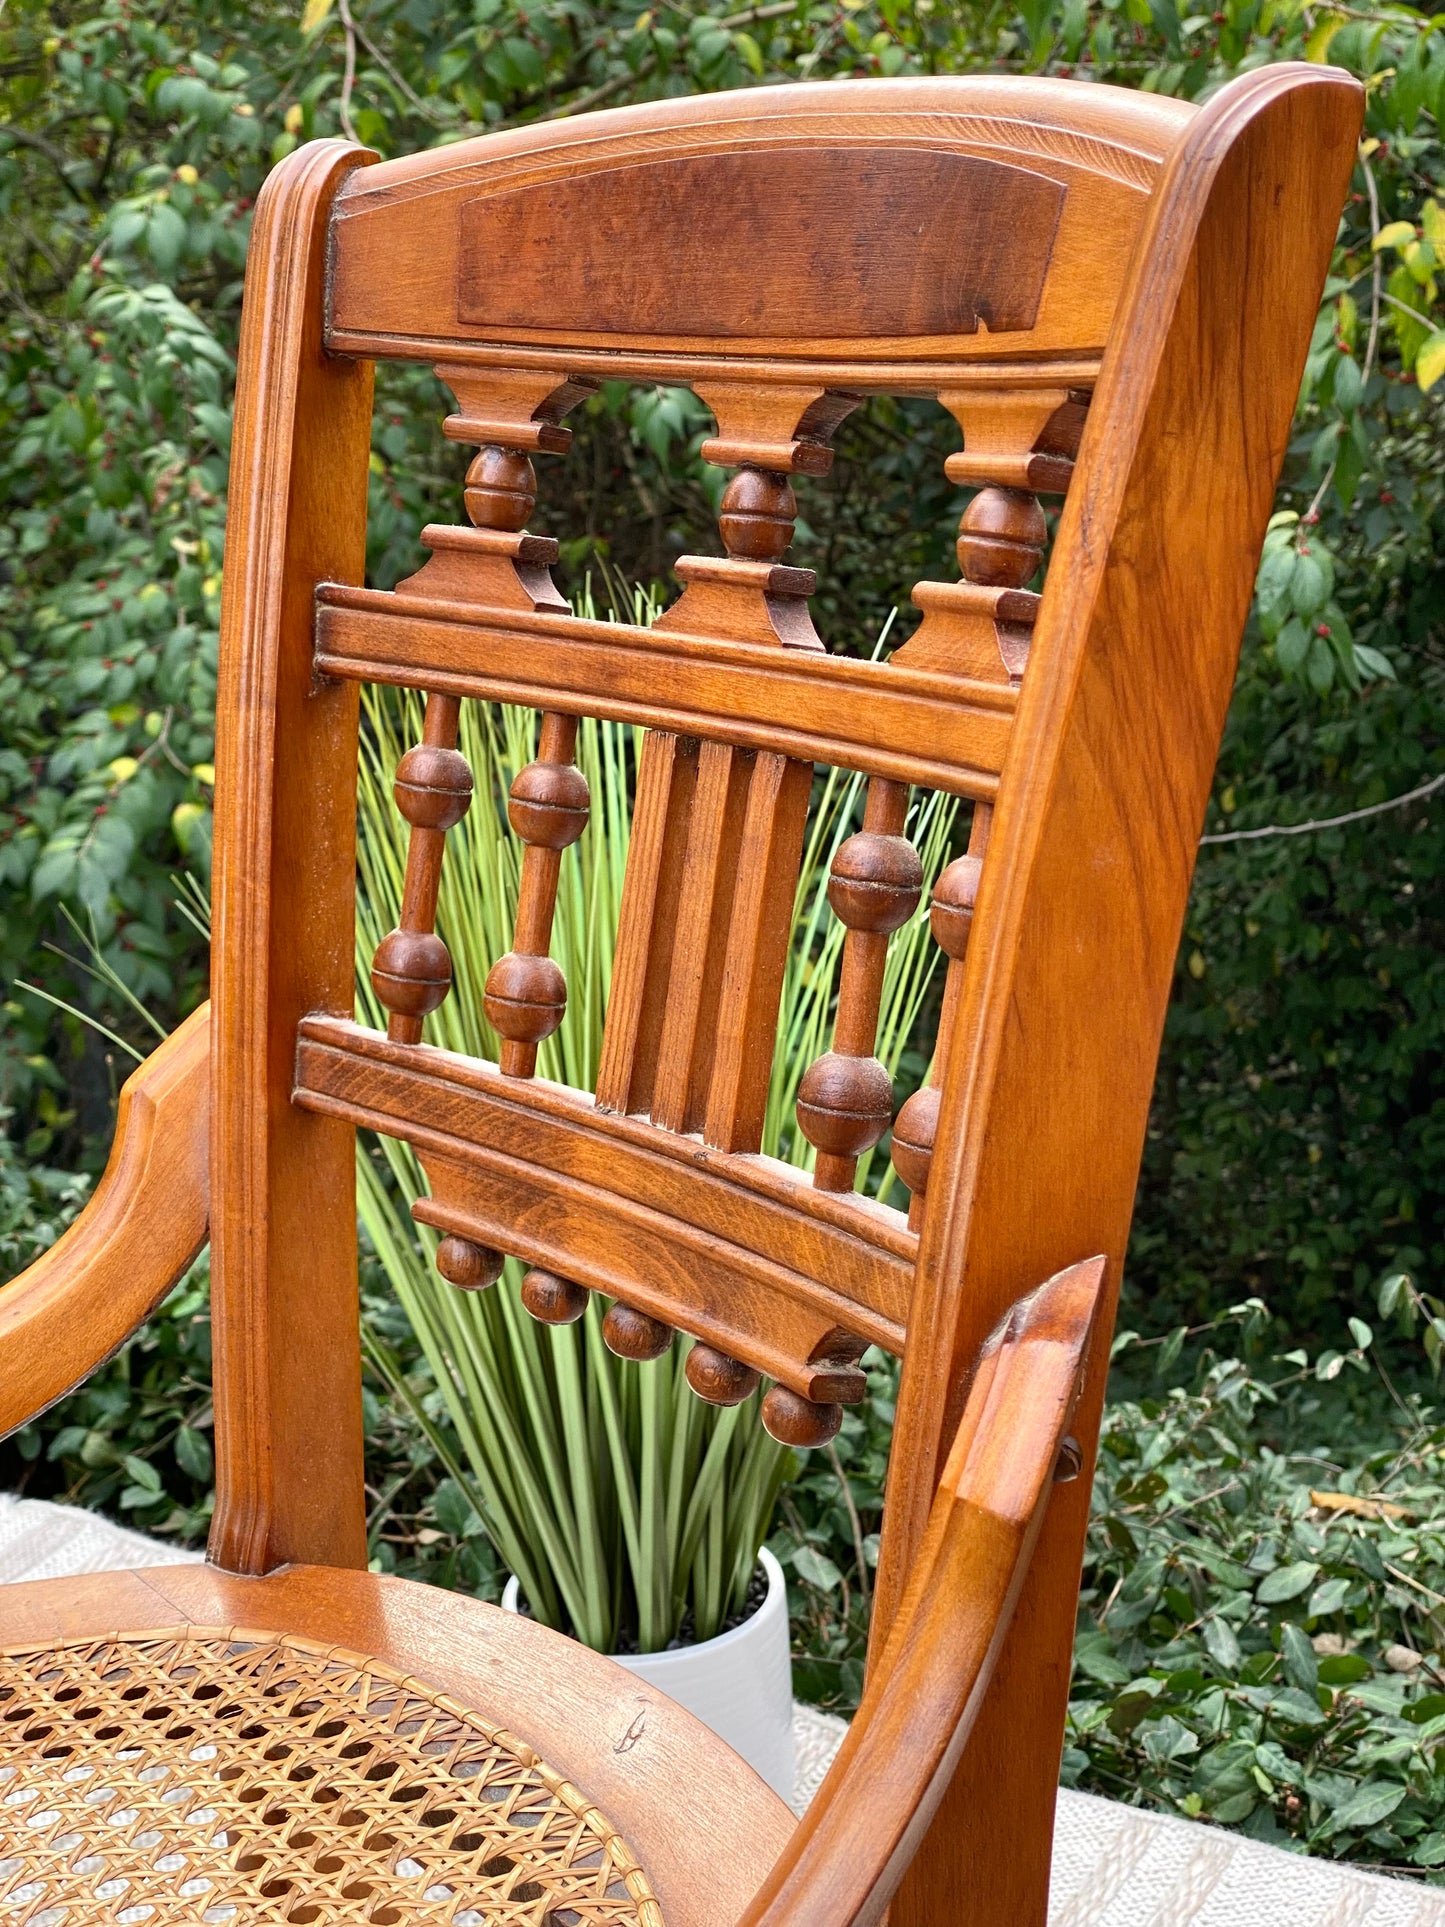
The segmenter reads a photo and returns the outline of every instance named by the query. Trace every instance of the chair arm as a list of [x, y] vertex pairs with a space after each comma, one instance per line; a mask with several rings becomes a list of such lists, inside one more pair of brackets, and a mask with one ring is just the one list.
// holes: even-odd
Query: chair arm
[[738, 1927], [865, 1927], [880, 1920], [952, 1777], [989, 1683], [1038, 1536], [1065, 1432], [1077, 1400], [1082, 1366], [1106, 1263], [1096, 1257], [1060, 1273], [1014, 1307], [983, 1351], [930, 1517], [928, 1531], [894, 1627], [854, 1722], [823, 1785]]
[[0, 1290], [0, 1437], [24, 1423], [76, 1386], [141, 1324], [194, 1259], [206, 1241], [209, 1197], [209, 1008], [206, 1003], [131, 1075], [122, 1089], [110, 1158], [92, 1199], [60, 1240]]

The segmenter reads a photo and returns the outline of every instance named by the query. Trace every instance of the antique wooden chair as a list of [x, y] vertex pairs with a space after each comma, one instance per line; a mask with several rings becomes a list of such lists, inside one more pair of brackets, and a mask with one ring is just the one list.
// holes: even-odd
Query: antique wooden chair
[[[721, 94], [530, 126], [379, 165], [352, 145], [313, 142], [275, 170], [257, 207], [242, 331], [222, 628], [213, 997], [127, 1086], [111, 1165], [78, 1225], [0, 1297], [0, 1426], [23, 1422], [107, 1356], [211, 1237], [218, 1496], [208, 1565], [10, 1588], [0, 1600], [0, 1911], [20, 1920], [378, 1921], [825, 1927], [889, 1917], [900, 1927], [1041, 1927], [1088, 1493], [1113, 1311], [1171, 970], [1252, 580], [1359, 125], [1361, 89], [1336, 71], [1280, 65], [1237, 80], [1204, 107], [1057, 80], [908, 79]], [[533, 1314], [562, 1322], [602, 1291], [614, 1350], [651, 1359], [682, 1329], [698, 1394], [735, 1402], [766, 1376], [769, 1429], [803, 1448], [830, 1438], [870, 1342], [904, 1357], [867, 1692], [840, 1758], [801, 1825], [718, 1740], [611, 1663], [524, 1619], [366, 1571], [352, 1143], [359, 1125], [408, 1138], [426, 1166], [443, 1276], [476, 1289], [518, 1254]], [[681, 559], [682, 594], [650, 632], [573, 617], [548, 576], [557, 544], [526, 532], [537, 451], [564, 452], [567, 411], [603, 379], [691, 384], [718, 418], [705, 460], [738, 469], [722, 497], [723, 556]], [[829, 655], [807, 613], [814, 574], [784, 562], [796, 511], [788, 476], [824, 474], [837, 423], [874, 392], [938, 397], [963, 429], [948, 476], [976, 488], [958, 545], [963, 580], [918, 584], [919, 629], [884, 663]], [[515, 945], [486, 982], [500, 1065], [455, 1057], [420, 1040], [451, 979], [434, 918], [445, 835], [471, 796], [456, 720], [468, 696], [540, 710], [540, 744], [509, 805], [525, 851]], [[536, 1044], [563, 1020], [566, 988], [547, 951], [561, 856], [588, 818], [572, 748], [581, 714], [645, 724], [620, 939], [596, 1095], [536, 1079]], [[815, 763], [867, 773], [866, 822], [838, 853], [830, 897], [847, 930], [835, 1045], [805, 1076], [798, 1115], [819, 1156], [814, 1179], [757, 1154], [790, 914]], [[482, 449], [466, 475], [467, 526], [426, 529], [431, 560], [392, 594], [361, 587], [374, 359], [433, 363], [459, 400], [446, 433]], [[887, 937], [919, 903], [920, 861], [902, 832], [911, 783], [973, 799], [971, 842], [934, 889], [931, 930], [949, 960], [933, 1082], [903, 1105], [891, 1143], [910, 1213], [854, 1195], [855, 1161], [891, 1124], [890, 1080], [872, 1054]], [[351, 1021], [358, 682], [426, 690], [425, 740], [402, 759], [395, 796], [411, 830], [404, 913], [374, 963], [388, 1034]], [[1030, 590], [1047, 538], [1039, 494], [1065, 496], [1043, 594]]]

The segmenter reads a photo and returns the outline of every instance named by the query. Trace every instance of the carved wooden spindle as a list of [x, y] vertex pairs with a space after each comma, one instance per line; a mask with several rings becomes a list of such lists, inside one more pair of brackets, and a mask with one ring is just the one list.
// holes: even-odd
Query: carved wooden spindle
[[500, 1060], [502, 1072], [519, 1078], [534, 1075], [538, 1043], [558, 1029], [566, 1009], [566, 986], [561, 970], [549, 954], [562, 851], [580, 836], [588, 820], [590, 801], [587, 782], [573, 762], [578, 724], [576, 718], [549, 711], [543, 714], [537, 758], [514, 779], [507, 809], [513, 829], [525, 844], [513, 950], [494, 965], [485, 983], [484, 1004], [487, 1018], [503, 1039]]
[[963, 581], [917, 583], [911, 599], [924, 613], [923, 623], [892, 659], [903, 666], [947, 670], [983, 680], [1018, 685], [1024, 672], [1041, 598], [1026, 587], [1039, 567], [1048, 530], [1036, 495], [1067, 492], [1090, 398], [1086, 391], [1042, 388], [991, 393], [979, 388], [939, 395], [964, 429], [965, 447], [946, 459], [949, 480], [979, 489], [963, 515], [957, 549]]
[[542, 1269], [532, 1267], [524, 1276], [521, 1289], [522, 1303], [532, 1317], [545, 1324], [564, 1325], [576, 1322], [585, 1312], [589, 1294], [585, 1288]]
[[797, 1115], [801, 1128], [818, 1151], [814, 1185], [825, 1191], [851, 1191], [858, 1157], [881, 1138], [892, 1120], [892, 1089], [890, 1075], [874, 1053], [888, 939], [916, 910], [922, 890], [922, 868], [917, 852], [902, 834], [907, 804], [907, 785], [876, 777], [869, 784], [863, 831], [845, 841], [834, 858], [828, 893], [833, 910], [847, 927], [833, 1049], [811, 1065], [798, 1088]]
[[435, 1261], [439, 1274], [456, 1288], [469, 1291], [483, 1290], [496, 1283], [501, 1274], [505, 1258], [501, 1252], [455, 1235], [447, 1235], [438, 1244]]
[[800, 1450], [814, 1449], [827, 1444], [836, 1436], [842, 1422], [842, 1407], [837, 1404], [816, 1403], [780, 1384], [774, 1384], [763, 1398], [761, 1414], [765, 1429], [779, 1442]]
[[708, 1402], [724, 1406], [740, 1404], [756, 1389], [761, 1375], [754, 1369], [699, 1341], [689, 1352], [684, 1367], [686, 1377], [693, 1390]]
[[674, 1334], [671, 1328], [662, 1322], [616, 1300], [609, 1308], [603, 1320], [603, 1337], [609, 1349], [619, 1356], [637, 1362], [647, 1362], [662, 1357], [670, 1347]]
[[911, 1193], [910, 1226], [920, 1228], [942, 1101], [940, 1084], [961, 999], [964, 967], [992, 813], [987, 805], [978, 805], [975, 810], [968, 853], [947, 865], [933, 888], [929, 925], [934, 939], [949, 958], [944, 995], [929, 1082], [912, 1095], [901, 1108], [893, 1129], [892, 1163]]
[[451, 960], [445, 945], [434, 930], [445, 833], [463, 818], [472, 798], [473, 780], [469, 766], [456, 748], [459, 714], [458, 698], [434, 694], [427, 698], [422, 743], [404, 754], [396, 771], [394, 793], [399, 810], [411, 827], [400, 924], [378, 945], [371, 971], [372, 988], [388, 1011], [388, 1035], [393, 1041], [411, 1044], [420, 1042], [423, 1018], [442, 1004], [451, 985]]

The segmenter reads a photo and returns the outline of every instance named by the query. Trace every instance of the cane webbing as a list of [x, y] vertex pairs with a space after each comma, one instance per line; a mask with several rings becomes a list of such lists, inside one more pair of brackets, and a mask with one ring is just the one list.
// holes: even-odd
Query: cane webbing
[[0, 1922], [26, 1927], [81, 1927], [81, 1923], [235, 1923], [450, 1923], [452, 1927], [664, 1927], [645, 1873], [604, 1816], [524, 1744], [466, 1706], [365, 1656], [274, 1633], [191, 1627], [0, 1651]]

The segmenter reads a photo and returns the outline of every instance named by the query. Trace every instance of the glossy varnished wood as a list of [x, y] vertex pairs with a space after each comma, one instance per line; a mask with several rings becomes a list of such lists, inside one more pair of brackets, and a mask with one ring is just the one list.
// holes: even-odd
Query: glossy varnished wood
[[[283, 163], [260, 202], [243, 331], [220, 697], [213, 1141], [219, 1500], [212, 1555], [237, 1570], [364, 1559], [351, 1164], [356, 1125], [409, 1139], [431, 1178], [416, 1215], [443, 1232], [437, 1268], [460, 1289], [485, 1289], [508, 1251], [531, 1264], [522, 1302], [546, 1323], [576, 1319], [591, 1288], [611, 1296], [603, 1334], [625, 1357], [658, 1358], [684, 1329], [698, 1395], [728, 1404], [768, 1374], [763, 1423], [802, 1449], [833, 1437], [870, 1340], [904, 1356], [864, 1711], [822, 1799], [745, 1917], [759, 1927], [873, 1921], [887, 1904], [894, 1927], [1042, 1927], [1078, 1577], [1107, 1348], [1173, 957], [1256, 563], [1360, 118], [1360, 88], [1331, 70], [1280, 65], [1233, 82], [1203, 108], [1064, 82], [951, 78], [728, 93], [525, 127], [364, 170], [339, 143], [316, 143]], [[572, 617], [550, 576], [559, 543], [528, 533], [537, 453], [565, 454], [568, 412], [607, 379], [691, 382], [718, 420], [703, 459], [736, 471], [721, 492], [720, 553], [681, 558], [678, 594], [651, 631]], [[958, 533], [958, 579], [916, 584], [916, 633], [884, 664], [832, 657], [808, 610], [817, 577], [791, 557], [798, 475], [826, 475], [838, 423], [874, 391], [935, 397], [960, 425], [948, 477], [975, 489]], [[463, 697], [521, 703], [545, 718], [511, 815], [526, 850], [516, 942], [488, 983], [508, 1051], [496, 1067], [415, 1042], [451, 971], [432, 926], [444, 834], [466, 787], [450, 746]], [[596, 1099], [536, 1079], [533, 1050], [566, 1006], [549, 936], [565, 848], [586, 821], [572, 739], [585, 714], [642, 726], [636, 806]], [[865, 824], [836, 854], [829, 899], [848, 930], [834, 1046], [804, 1078], [798, 1118], [821, 1152], [816, 1182], [756, 1154], [812, 763], [868, 775]], [[445, 433], [477, 447], [462, 494], [472, 525], [423, 530], [431, 560], [390, 595], [360, 582], [371, 354], [432, 362], [457, 398]], [[921, 868], [903, 836], [910, 783], [973, 799], [971, 843], [935, 883], [930, 926], [949, 963], [933, 1069], [894, 1123], [894, 1162], [914, 1194], [908, 1217], [851, 1195], [856, 1156], [887, 1129], [893, 1092], [872, 1056], [888, 937], [916, 903]], [[350, 1022], [356, 681], [426, 690], [430, 733], [397, 789], [414, 841], [388, 1039]], [[398, 1640], [369, 1579], [278, 1578], [347, 1644]], [[490, 1632], [455, 1602], [435, 1606], [430, 1678], [475, 1677]], [[738, 1883], [703, 1898], [694, 1867], [677, 1872], [678, 1918], [737, 1921], [747, 1899]], [[586, 1785], [641, 1847], [613, 1761]], [[1045, 578], [1045, 495], [1064, 502]], [[112, 1610], [82, 1583], [65, 1612]], [[668, 1763], [691, 1813], [681, 1753]]]
[[[1112, 1318], [1175, 952], [1253, 579], [1360, 121], [1361, 93], [1347, 75], [1285, 64], [1250, 75], [1215, 96], [1183, 134], [1151, 209], [1084, 437], [1044, 591], [1006, 780], [999, 794], [947, 1064], [893, 1452], [874, 1638], [886, 1642], [919, 1547], [970, 1359], [1025, 1274], [1042, 1275], [1092, 1249], [1108, 1256], [1104, 1319]], [[993, 1684], [939, 1814], [892, 1906], [893, 1927], [1035, 1927], [1046, 1915], [1050, 1844], [1083, 1538], [1106, 1368], [1096, 1351], [1078, 1413], [1083, 1473], [1050, 1507]]]
[[869, 1927], [880, 1919], [945, 1795], [985, 1699], [1058, 1472], [1077, 1472], [1071, 1453], [1060, 1463], [1060, 1447], [1074, 1411], [1103, 1285], [1105, 1262], [1098, 1258], [1073, 1267], [1022, 1300], [983, 1346], [934, 1499], [925, 1539], [890, 1634], [842, 1747], [803, 1820], [738, 1927]]
[[320, 594], [316, 618], [317, 668], [325, 676], [429, 689], [528, 706], [545, 700], [556, 708], [774, 752], [807, 762], [822, 761], [985, 799], [995, 795], [1017, 697], [1006, 681], [990, 684], [943, 672], [781, 649], [766, 641], [680, 635], [545, 613], [501, 611], [479, 603], [423, 598], [399, 592], [326, 587]]
[[242, 322], [223, 591], [218, 709], [214, 893], [211, 1213], [217, 1468], [212, 1556], [235, 1571], [260, 1572], [292, 1559], [365, 1565], [353, 1137], [348, 1127], [290, 1105], [295, 1027], [308, 1010], [352, 1010], [357, 689], [317, 680], [312, 657], [313, 601], [320, 580], [359, 581], [363, 566], [372, 374], [368, 364], [329, 357], [322, 345], [321, 310], [329, 213], [338, 186], [365, 156], [342, 142], [319, 142], [299, 151], [271, 175], [257, 204]]
[[266, 1577], [244, 1578], [196, 1566], [173, 1566], [0, 1587], [0, 1647], [95, 1632], [158, 1630], [184, 1624], [296, 1634], [370, 1656], [453, 1696], [517, 1735], [590, 1797], [621, 1828], [646, 1868], [668, 1927], [717, 1927], [736, 1918], [794, 1828], [788, 1808], [724, 1744], [662, 1693], [559, 1634], [461, 1595], [362, 1572], [294, 1565]]
[[87, 1207], [61, 1238], [18, 1278], [0, 1290], [0, 1435], [10, 1432], [70, 1390], [122, 1343], [191, 1264], [206, 1240], [209, 1199], [210, 1006], [204, 1004], [125, 1082], [120, 1095], [115, 1136], [107, 1166]]
[[[975, 78], [791, 87], [672, 100], [514, 130], [452, 148], [442, 168], [428, 155], [388, 162], [351, 183], [339, 206], [329, 327], [332, 346], [363, 354], [463, 359], [511, 341], [519, 364], [547, 343], [559, 368], [651, 380], [719, 372], [730, 357], [765, 365], [765, 380], [785, 383], [817, 370], [827, 387], [893, 387], [898, 363], [923, 362], [923, 377], [998, 354], [1077, 355], [1102, 349], [1128, 258], [1159, 166], [1190, 109], [1154, 95]], [[675, 259], [685, 289], [702, 241], [710, 248], [711, 284], [675, 329], [666, 273], [656, 275], [637, 308], [622, 305], [637, 260]], [[928, 222], [888, 220], [904, 177], [936, 179]], [[704, 203], [676, 195], [674, 183], [730, 179]], [[960, 244], [948, 217], [967, 178], [967, 239]], [[951, 247], [953, 260], [924, 290], [926, 265]], [[1021, 194], [1031, 198], [1031, 218], [1006, 237]], [[506, 273], [489, 272], [507, 215]], [[788, 229], [788, 213], [825, 205], [827, 213]], [[836, 276], [849, 304], [845, 321], [827, 290]], [[751, 290], [770, 296], [749, 322]], [[471, 236], [491, 239], [492, 249], [471, 254]], [[1035, 301], [1040, 262], [1048, 269]]]

